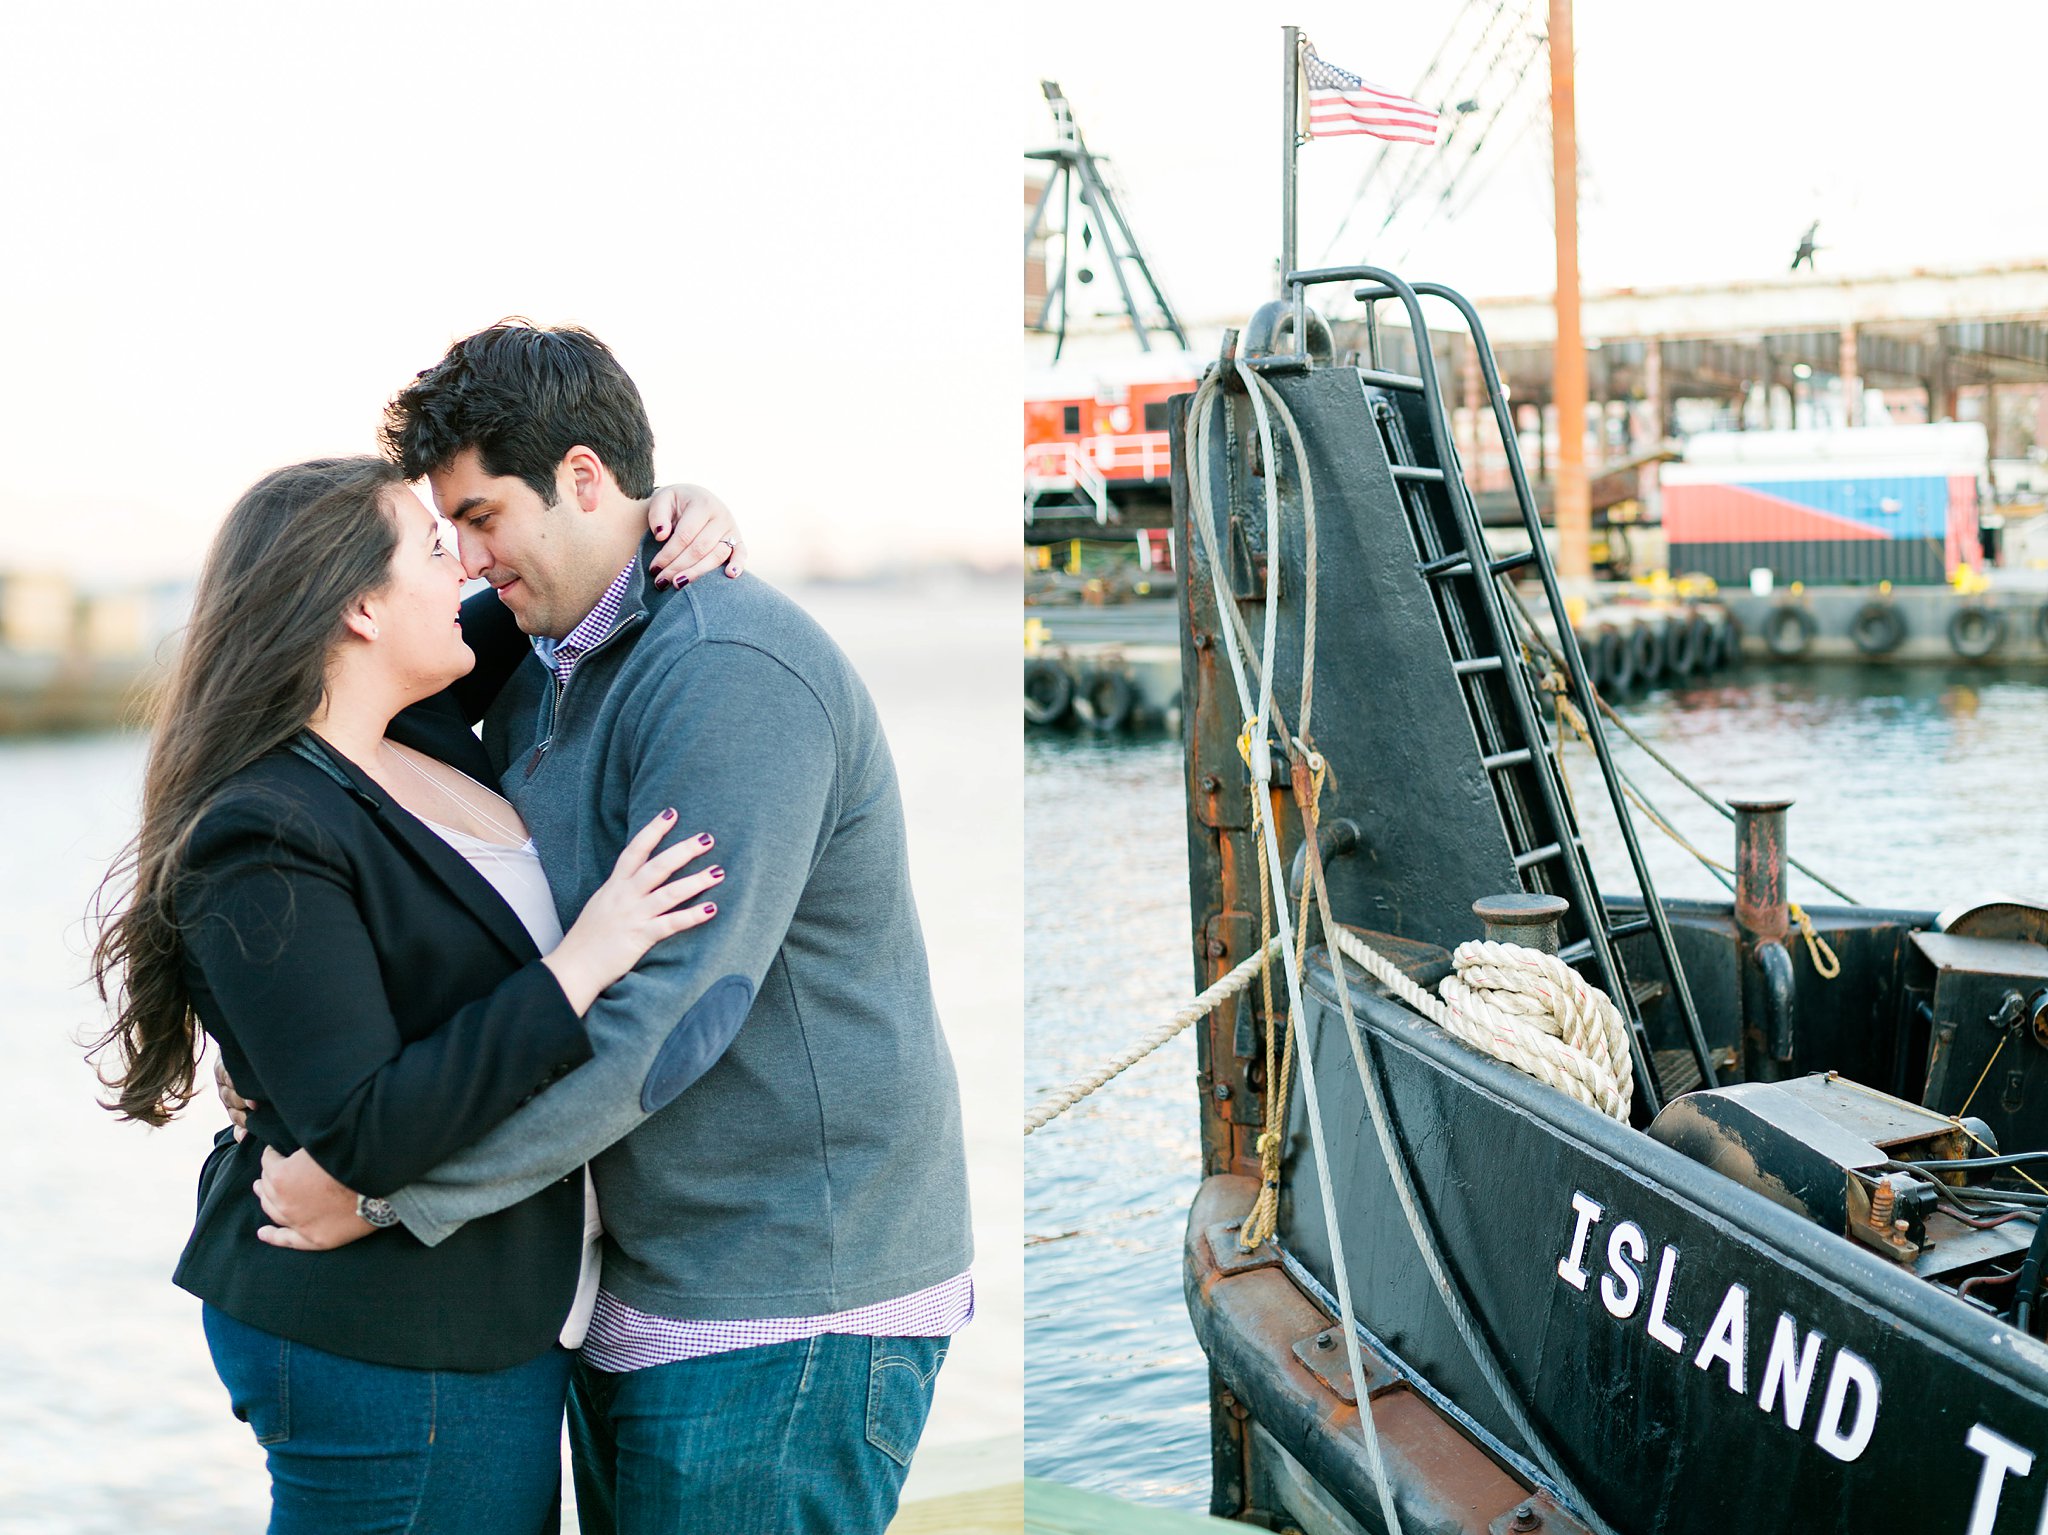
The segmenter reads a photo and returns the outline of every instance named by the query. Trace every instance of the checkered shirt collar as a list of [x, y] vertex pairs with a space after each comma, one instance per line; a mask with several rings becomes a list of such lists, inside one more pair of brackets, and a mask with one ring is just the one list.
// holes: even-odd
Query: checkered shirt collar
[[565, 636], [559, 639], [535, 636], [533, 643], [536, 652], [555, 672], [560, 683], [566, 686], [577, 662], [583, 655], [610, 635], [615, 627], [621, 606], [637, 572], [637, 554], [621, 571], [588, 614]]

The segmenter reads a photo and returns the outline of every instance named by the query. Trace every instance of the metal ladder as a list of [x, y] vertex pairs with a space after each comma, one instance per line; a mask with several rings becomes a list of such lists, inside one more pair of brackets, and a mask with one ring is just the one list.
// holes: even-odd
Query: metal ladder
[[[1299, 318], [1307, 286], [1356, 281], [1363, 301], [1397, 300], [1404, 305], [1418, 365], [1414, 376], [1380, 367], [1377, 326], [1368, 324], [1369, 365], [1357, 369], [1415, 539], [1419, 574], [1428, 582], [1514, 861], [1525, 890], [1564, 896], [1571, 904], [1560, 957], [1591, 972], [1627, 1022], [1635, 1075], [1634, 1118], [1646, 1124], [1672, 1093], [1718, 1084], [1712, 1057], [1606, 745], [1585, 666], [1570, 625], [1535, 503], [1515, 449], [1513, 426], [1483, 325], [1467, 300], [1439, 284], [1410, 285], [1383, 269], [1362, 266], [1294, 272], [1287, 281]], [[1539, 578], [1567, 673], [1567, 695], [1587, 720], [1599, 773], [1612, 803], [1645, 905], [1644, 916], [1615, 921], [1599, 893], [1560, 773], [1545, 700], [1497, 583], [1521, 570]], [[1505, 442], [1528, 550], [1496, 559], [1488, 544], [1458, 460], [1420, 301], [1425, 294], [1456, 306], [1468, 327], [1497, 425]], [[1653, 1052], [1643, 1013], [1657, 1002], [1676, 1008], [1687, 1048], [1684, 1052]], [[1618, 949], [1621, 941], [1648, 932], [1659, 976], [1633, 984]], [[1307, 360], [1263, 359], [1268, 367]]]

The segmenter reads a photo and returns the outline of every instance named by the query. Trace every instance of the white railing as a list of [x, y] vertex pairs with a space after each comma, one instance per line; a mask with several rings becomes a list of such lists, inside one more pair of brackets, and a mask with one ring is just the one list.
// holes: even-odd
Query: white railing
[[1106, 473], [1134, 470], [1143, 478], [1149, 480], [1166, 479], [1170, 473], [1171, 448], [1169, 433], [1162, 431], [1138, 434], [1108, 435], [1087, 439], [1083, 445], [1096, 467]]
[[1028, 525], [1034, 518], [1036, 507], [1042, 495], [1053, 492], [1083, 492], [1094, 506], [1097, 523], [1105, 525], [1109, 520], [1109, 501], [1104, 477], [1082, 445], [1071, 441], [1060, 440], [1026, 445], [1024, 456], [1024, 520]]

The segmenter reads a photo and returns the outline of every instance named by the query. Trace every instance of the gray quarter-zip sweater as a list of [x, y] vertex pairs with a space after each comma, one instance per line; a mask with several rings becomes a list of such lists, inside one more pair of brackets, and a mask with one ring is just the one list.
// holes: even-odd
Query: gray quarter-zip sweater
[[537, 843], [565, 926], [608, 875], [623, 843], [667, 806], [678, 808], [677, 837], [711, 831], [718, 845], [697, 867], [724, 865], [714, 920], [660, 943], [586, 1015], [595, 1056], [426, 1177], [391, 1197], [406, 1226], [428, 1244], [592, 1161], [606, 1232], [604, 1287], [646, 1313], [707, 1320], [824, 1314], [903, 1296], [965, 1271], [972, 1255], [957, 1081], [931, 996], [925, 951], [909, 883], [904, 821], [893, 764], [871, 699], [842, 652], [801, 609], [757, 576], [659, 590], [645, 578], [649, 542], [610, 636], [585, 653], [563, 689], [537, 658], [522, 665], [486, 719], [484, 742]]

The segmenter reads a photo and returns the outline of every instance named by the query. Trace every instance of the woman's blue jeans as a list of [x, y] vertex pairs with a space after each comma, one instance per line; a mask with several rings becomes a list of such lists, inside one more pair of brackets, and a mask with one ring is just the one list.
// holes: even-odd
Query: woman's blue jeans
[[273, 1489], [269, 1535], [551, 1535], [559, 1528], [561, 1423], [572, 1355], [558, 1346], [526, 1365], [490, 1372], [409, 1369], [351, 1360], [247, 1326], [208, 1304], [202, 1312], [208, 1344], [236, 1416], [248, 1423], [267, 1454]]

